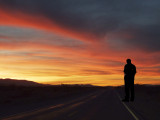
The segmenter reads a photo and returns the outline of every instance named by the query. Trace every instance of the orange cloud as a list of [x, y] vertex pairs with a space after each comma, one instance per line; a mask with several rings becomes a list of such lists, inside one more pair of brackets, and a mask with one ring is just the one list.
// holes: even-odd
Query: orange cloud
[[0, 9], [0, 25], [6, 25], [15, 26], [28, 27], [33, 28], [40, 29], [52, 32], [69, 37], [70, 37], [87, 42], [92, 42], [92, 43], [97, 41], [98, 39], [94, 36], [88, 33], [82, 33], [75, 31], [69, 29], [59, 24], [58, 24], [52, 20], [52, 21], [44, 17], [45, 16], [37, 15], [33, 14], [33, 15], [18, 11], [14, 10], [13, 11], [5, 9]]

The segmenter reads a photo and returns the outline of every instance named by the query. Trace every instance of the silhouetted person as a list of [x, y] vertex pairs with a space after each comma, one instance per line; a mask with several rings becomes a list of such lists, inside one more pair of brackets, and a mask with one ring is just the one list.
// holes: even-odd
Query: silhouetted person
[[131, 62], [131, 59], [127, 59], [126, 61], [127, 63], [124, 67], [124, 74], [125, 88], [125, 99], [121, 100], [124, 102], [129, 102], [129, 97], [130, 99], [130, 101], [134, 101], [134, 78], [136, 73], [136, 69], [135, 64], [134, 66]]

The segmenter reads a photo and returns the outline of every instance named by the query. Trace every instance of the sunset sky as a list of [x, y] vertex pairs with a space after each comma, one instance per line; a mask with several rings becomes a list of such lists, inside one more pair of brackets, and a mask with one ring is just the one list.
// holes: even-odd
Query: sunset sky
[[127, 58], [132, 58], [132, 63], [136, 65], [137, 71], [135, 83], [150, 84], [160, 84], [160, 0], [79, 0], [0, 0], [0, 78], [24, 79], [42, 83], [51, 84], [90, 84], [103, 86], [108, 85], [123, 85], [123, 69]]

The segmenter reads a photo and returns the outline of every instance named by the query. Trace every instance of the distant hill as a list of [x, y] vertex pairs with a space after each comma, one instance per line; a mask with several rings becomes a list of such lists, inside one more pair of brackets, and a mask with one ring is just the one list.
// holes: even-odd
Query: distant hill
[[7, 78], [5, 79], [0, 79], [0, 86], [9, 86], [13, 85], [18, 86], [43, 86], [43, 84], [40, 84], [32, 81], [24, 80], [20, 80]]
[[20, 80], [8, 78], [4, 79], [0, 79], [0, 86], [45, 86], [60, 87], [97, 87], [99, 86], [94, 86], [90, 84], [64, 84], [56, 85], [46, 84], [42, 84], [32, 81], [24, 80]]

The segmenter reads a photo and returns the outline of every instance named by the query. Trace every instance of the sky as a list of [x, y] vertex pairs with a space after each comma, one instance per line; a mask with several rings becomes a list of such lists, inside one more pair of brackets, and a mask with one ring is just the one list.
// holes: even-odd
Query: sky
[[160, 84], [160, 6], [160, 0], [122, 0], [124, 1], [116, 0], [0, 0], [0, 74], [1, 78], [23, 79], [48, 84], [88, 84], [104, 86], [109, 85], [115, 86], [124, 84], [124, 75], [123, 70], [126, 63], [126, 59], [130, 58], [137, 69], [137, 73], [135, 79], [135, 83], [140, 84]]

